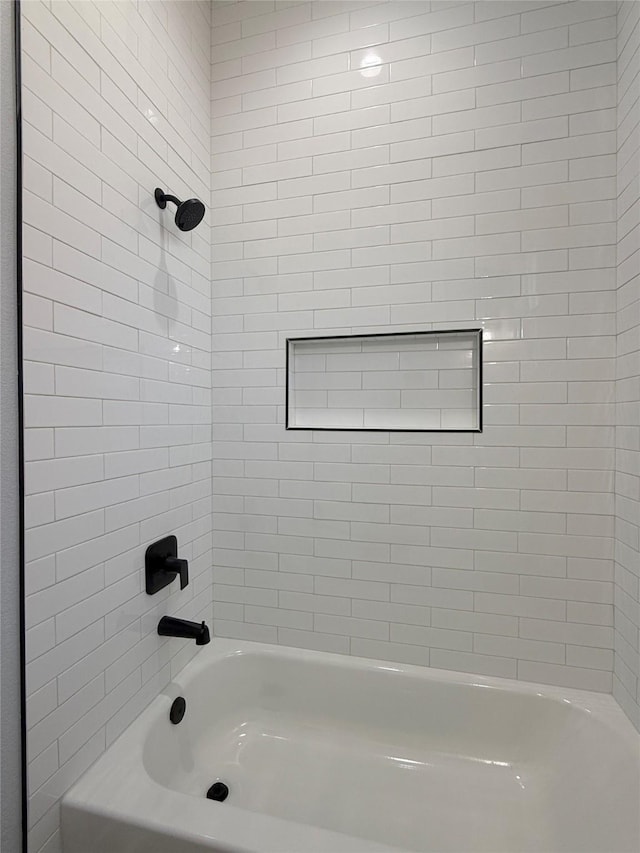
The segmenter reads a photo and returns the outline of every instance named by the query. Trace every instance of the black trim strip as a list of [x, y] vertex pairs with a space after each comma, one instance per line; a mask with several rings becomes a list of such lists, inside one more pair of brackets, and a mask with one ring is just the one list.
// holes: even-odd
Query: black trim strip
[[19, 544], [20, 646], [21, 768], [22, 808], [22, 852], [27, 853], [28, 833], [27, 730], [26, 701], [26, 630], [25, 543], [24, 426], [23, 381], [23, 243], [22, 235], [23, 221], [22, 186], [22, 96], [21, 39], [21, 0], [13, 0], [14, 22], [16, 138], [16, 239], [17, 329], [18, 450], [19, 482]]
[[[339, 432], [404, 432], [429, 433], [433, 432], [442, 433], [482, 433], [483, 429], [483, 328], [468, 328], [464, 329], [418, 330], [403, 332], [371, 333], [317, 336], [292, 337], [285, 340], [285, 430], [293, 430]], [[462, 334], [465, 333], [474, 333], [478, 335], [478, 427], [474, 429], [435, 429], [405, 428], [341, 427], [294, 426], [290, 424], [289, 408], [290, 388], [290, 374], [289, 369], [291, 344], [305, 341], [366, 340], [388, 337], [417, 336], [425, 336], [434, 335], [441, 336]]]

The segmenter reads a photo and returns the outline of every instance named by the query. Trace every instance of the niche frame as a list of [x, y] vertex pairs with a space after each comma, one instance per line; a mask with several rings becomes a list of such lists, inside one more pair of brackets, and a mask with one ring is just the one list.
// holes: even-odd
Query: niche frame
[[[293, 430], [340, 432], [405, 432], [428, 433], [483, 433], [483, 329], [479, 327], [468, 328], [432, 330], [417, 330], [393, 332], [287, 337], [285, 343], [285, 430]], [[468, 428], [385, 427], [371, 426], [326, 426], [298, 425], [292, 422], [291, 407], [292, 391], [290, 387], [293, 374], [291, 370], [292, 351], [296, 344], [308, 342], [374, 340], [388, 338], [417, 337], [434, 337], [439, 338], [464, 335], [476, 336], [477, 343], [474, 349], [477, 360], [475, 371], [477, 386], [476, 408], [477, 414], [477, 426]]]

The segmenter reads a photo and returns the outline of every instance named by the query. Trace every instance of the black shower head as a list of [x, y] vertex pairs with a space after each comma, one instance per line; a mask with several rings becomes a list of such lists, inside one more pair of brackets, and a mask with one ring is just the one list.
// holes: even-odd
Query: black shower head
[[189, 231], [195, 228], [202, 220], [205, 212], [205, 206], [199, 199], [193, 198], [182, 202], [173, 195], [165, 194], [160, 188], [156, 188], [154, 195], [158, 206], [162, 209], [166, 208], [167, 201], [173, 202], [177, 207], [175, 218], [175, 222], [179, 229], [183, 231]]
[[195, 228], [202, 220], [205, 212], [205, 205], [199, 200], [194, 198], [185, 201], [180, 204], [176, 212], [175, 221], [179, 229], [183, 231], [189, 231]]

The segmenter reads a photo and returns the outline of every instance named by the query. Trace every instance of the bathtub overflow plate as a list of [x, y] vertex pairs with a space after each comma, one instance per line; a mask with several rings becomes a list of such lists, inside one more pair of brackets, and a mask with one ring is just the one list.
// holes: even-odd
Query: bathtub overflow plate
[[186, 701], [182, 696], [178, 696], [172, 703], [169, 716], [170, 716], [170, 721], [175, 725], [179, 724], [182, 720], [186, 711]]

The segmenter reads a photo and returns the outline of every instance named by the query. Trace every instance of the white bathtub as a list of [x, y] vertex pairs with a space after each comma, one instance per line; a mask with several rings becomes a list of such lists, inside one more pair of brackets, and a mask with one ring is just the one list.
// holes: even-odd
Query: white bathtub
[[[640, 850], [640, 739], [611, 696], [253, 643], [215, 639], [65, 795], [62, 807], [64, 853], [207, 853], [211, 851], [267, 851], [277, 853], [346, 853], [400, 850], [489, 853], [570, 853], [633, 851]], [[169, 707], [178, 694], [185, 697], [188, 709], [180, 725], [169, 722]], [[229, 785], [229, 798], [223, 803], [206, 799], [205, 792], [216, 779]]]

